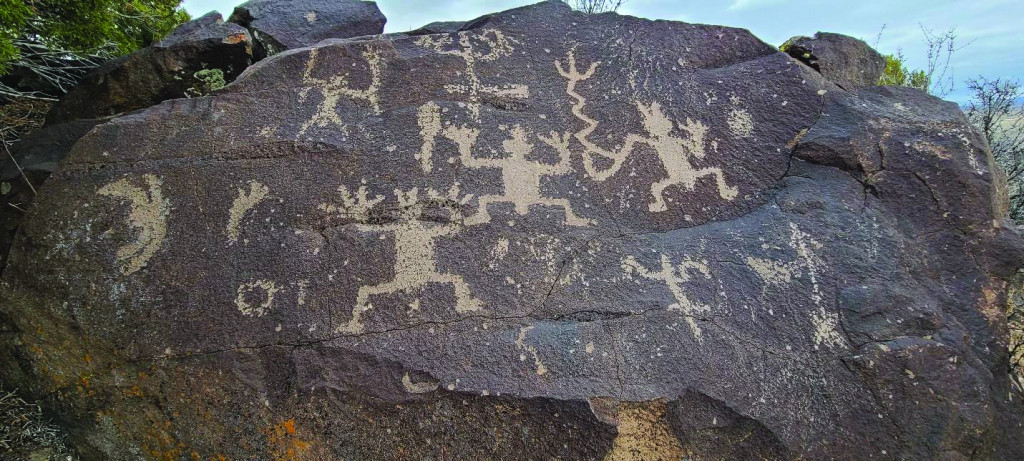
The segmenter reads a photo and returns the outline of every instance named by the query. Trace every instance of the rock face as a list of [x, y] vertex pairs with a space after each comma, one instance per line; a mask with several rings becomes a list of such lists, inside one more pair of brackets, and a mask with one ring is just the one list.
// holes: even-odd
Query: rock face
[[[30, 207], [35, 194], [32, 189], [37, 188], [56, 170], [57, 165], [68, 153], [74, 144], [98, 123], [101, 123], [107, 119], [85, 119], [46, 127], [20, 140], [10, 147], [10, 154], [14, 161], [6, 161], [0, 173], [0, 199], [4, 205], [0, 210], [0, 274], [5, 267], [12, 241], [25, 213]], [[26, 182], [31, 182], [31, 188]]]
[[830, 459], [1021, 459], [1022, 397], [1007, 374], [1006, 282], [1021, 263], [1024, 244], [997, 212], [998, 181], [987, 146], [953, 105], [912, 90], [876, 87], [849, 93], [743, 30], [606, 15], [581, 15], [553, 1], [489, 16], [456, 33], [330, 41], [266, 58], [215, 96], [172, 101], [101, 124], [82, 139], [41, 192], [3, 274], [0, 379], [43, 397], [68, 426], [82, 454], [93, 458], [498, 459]]
[[229, 20], [249, 28], [257, 45], [256, 54], [257, 60], [289, 49], [311, 46], [326, 39], [382, 34], [386, 19], [374, 2], [355, 0], [251, 0], [236, 7]]
[[817, 70], [827, 79], [848, 90], [855, 90], [859, 88], [876, 86], [885, 68], [885, 58], [861, 40], [835, 33], [819, 32], [812, 37], [795, 37], [783, 44], [782, 49], [793, 57]]
[[169, 99], [182, 98], [204, 92], [209, 79], [219, 79], [222, 83], [231, 81], [248, 66], [252, 58], [252, 42], [248, 33], [243, 27], [223, 21], [220, 13], [213, 12], [184, 24], [157, 43], [127, 56], [109, 61], [88, 74], [77, 86], [66, 94], [47, 115], [47, 124], [55, 124], [80, 119], [97, 118], [148, 107]]

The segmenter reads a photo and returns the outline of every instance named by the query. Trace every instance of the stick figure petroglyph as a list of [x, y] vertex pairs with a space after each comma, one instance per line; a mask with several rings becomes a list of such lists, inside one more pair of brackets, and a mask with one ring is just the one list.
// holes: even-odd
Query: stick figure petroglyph
[[[442, 224], [421, 219], [426, 203], [420, 200], [417, 187], [407, 192], [395, 189], [395, 194], [400, 210], [399, 220], [391, 223], [375, 224], [356, 223], [356, 229], [367, 232], [391, 232], [394, 236], [395, 252], [394, 279], [381, 284], [361, 286], [358, 291], [356, 302], [350, 321], [336, 330], [341, 333], [358, 334], [365, 330], [361, 319], [365, 313], [373, 308], [370, 297], [377, 295], [399, 293], [423, 288], [430, 283], [448, 284], [453, 287], [455, 299], [455, 311], [460, 314], [480, 310], [483, 302], [473, 296], [469, 286], [460, 275], [439, 272], [436, 266], [435, 251], [436, 242], [439, 237], [453, 235], [462, 228], [458, 207], [454, 205], [452, 222]], [[365, 193], [360, 193], [354, 198], [350, 197], [351, 205], [338, 208], [346, 210], [351, 208], [365, 210], [372, 207], [371, 202], [381, 198], [368, 199]], [[444, 197], [429, 189], [427, 194], [430, 201], [451, 202], [458, 204], [458, 184]], [[321, 209], [330, 210], [330, 205], [322, 205]], [[463, 197], [462, 202], [468, 201], [468, 197]]]
[[503, 150], [510, 155], [505, 158], [491, 158], [485, 159], [473, 157], [471, 152], [477, 133], [474, 129], [464, 128], [454, 128], [445, 131], [445, 135], [457, 143], [459, 149], [460, 161], [466, 166], [472, 168], [496, 168], [501, 170], [504, 193], [500, 195], [485, 195], [478, 197], [478, 211], [465, 221], [467, 225], [471, 225], [490, 222], [491, 218], [488, 209], [489, 203], [514, 203], [516, 214], [526, 215], [532, 205], [544, 205], [562, 207], [565, 212], [565, 224], [575, 226], [592, 225], [592, 221], [576, 215], [567, 199], [545, 197], [541, 195], [540, 186], [541, 177], [563, 175], [572, 171], [569, 164], [568, 135], [553, 133], [548, 136], [537, 136], [541, 141], [553, 147], [560, 155], [559, 163], [549, 164], [527, 160], [526, 156], [532, 152], [534, 146], [529, 142], [527, 131], [517, 124], [511, 129], [510, 138], [503, 142]]
[[623, 270], [627, 273], [635, 273], [645, 278], [664, 282], [677, 302], [666, 307], [671, 311], [681, 311], [694, 336], [698, 341], [702, 341], [702, 332], [694, 319], [695, 314], [710, 312], [710, 306], [697, 302], [691, 301], [687, 296], [683, 287], [691, 278], [690, 271], [697, 271], [707, 279], [711, 278], [709, 269], [706, 261], [696, 261], [687, 256], [677, 265], [673, 264], [667, 255], [662, 254], [660, 258], [661, 268], [656, 271], [651, 270], [642, 265], [632, 256], [627, 256], [622, 263]]
[[337, 113], [337, 105], [342, 97], [364, 101], [369, 104], [375, 114], [381, 114], [378, 95], [381, 84], [381, 76], [384, 65], [384, 61], [375, 50], [365, 50], [361, 54], [368, 64], [371, 78], [370, 84], [364, 89], [357, 89], [350, 86], [348, 73], [322, 78], [313, 77], [313, 71], [316, 65], [319, 48], [313, 48], [309, 53], [309, 57], [303, 75], [303, 84], [308, 85], [300, 93], [300, 101], [305, 101], [311, 89], [315, 88], [321, 92], [323, 98], [313, 116], [303, 124], [299, 132], [302, 136], [311, 127], [327, 127], [333, 125], [343, 125]]
[[[432, 49], [441, 54], [457, 56], [464, 61], [466, 83], [445, 85], [446, 91], [452, 94], [462, 94], [468, 97], [470, 114], [478, 120], [481, 97], [487, 95], [506, 98], [525, 99], [529, 97], [529, 87], [521, 84], [508, 84], [503, 86], [487, 85], [482, 82], [475, 67], [478, 62], [494, 61], [512, 53], [512, 40], [504, 35], [502, 31], [493, 29], [485, 29], [481, 31], [461, 31], [457, 33], [458, 43], [453, 50], [448, 48], [455, 44], [451, 35], [439, 34], [421, 36], [415, 43], [420, 46]], [[477, 51], [477, 46], [483, 46], [487, 48], [486, 52]]]
[[[587, 100], [575, 90], [577, 84], [592, 77], [601, 61], [593, 62], [582, 74], [577, 68], [574, 52], [571, 48], [567, 53], [567, 70], [559, 60], [555, 61], [556, 70], [567, 80], [566, 93], [575, 100], [571, 110], [575, 117], [587, 125], [573, 137], [585, 148], [582, 154], [583, 164], [588, 176], [597, 181], [604, 181], [619, 171], [629, 154], [641, 143], [651, 147], [659, 157], [668, 177], [652, 184], [651, 189], [653, 200], [649, 205], [649, 210], [653, 212], [667, 211], [664, 194], [666, 188], [673, 185], [680, 185], [691, 191], [695, 188], [698, 179], [710, 175], [715, 179], [719, 195], [726, 200], [733, 200], [738, 194], [738, 189], [728, 185], [721, 169], [716, 167], [696, 168], [690, 162], [690, 157], [705, 158], [704, 142], [708, 127], [700, 122], [687, 118], [685, 123], [674, 122], [664, 114], [659, 103], [655, 101], [647, 105], [635, 100], [636, 108], [642, 117], [646, 136], [631, 133], [627, 135], [621, 148], [615, 150], [605, 149], [591, 141], [589, 137], [600, 123], [588, 116], [583, 110]], [[611, 166], [600, 170], [595, 164], [595, 157], [602, 157], [612, 161]], [[685, 138], [672, 134], [675, 127], [687, 134]]]

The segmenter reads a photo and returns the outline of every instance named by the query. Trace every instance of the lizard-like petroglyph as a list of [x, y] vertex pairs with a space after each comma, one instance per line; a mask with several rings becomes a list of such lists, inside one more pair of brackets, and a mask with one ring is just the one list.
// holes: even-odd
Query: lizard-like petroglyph
[[318, 208], [332, 215], [353, 219], [357, 221], [365, 221], [368, 217], [369, 211], [376, 205], [384, 200], [383, 196], [377, 195], [372, 199], [368, 197], [366, 186], [361, 184], [353, 195], [345, 185], [340, 185], [337, 190], [341, 200], [341, 204], [320, 204]]
[[710, 312], [711, 307], [702, 303], [691, 301], [687, 296], [683, 285], [691, 280], [690, 271], [697, 271], [707, 279], [711, 278], [709, 269], [706, 261], [696, 261], [687, 256], [676, 266], [672, 263], [668, 255], [662, 254], [660, 258], [661, 267], [658, 271], [651, 270], [642, 265], [632, 256], [627, 256], [622, 263], [623, 270], [627, 273], [635, 273], [644, 278], [664, 282], [677, 302], [669, 306], [667, 310], [681, 311], [694, 336], [698, 341], [702, 341], [702, 332], [694, 318], [696, 314]]
[[555, 148], [559, 153], [559, 162], [555, 164], [547, 164], [527, 160], [534, 147], [529, 141], [527, 131], [517, 124], [511, 129], [510, 138], [503, 142], [503, 150], [510, 155], [505, 158], [474, 158], [471, 151], [477, 133], [471, 129], [464, 128], [453, 131], [445, 130], [446, 135], [458, 145], [460, 160], [468, 168], [496, 168], [502, 171], [502, 183], [504, 191], [501, 195], [479, 195], [477, 212], [466, 220], [466, 225], [471, 225], [490, 222], [491, 218], [487, 206], [492, 203], [511, 203], [515, 205], [515, 211], [520, 215], [526, 215], [532, 205], [546, 205], [564, 208], [566, 225], [585, 226], [591, 224], [590, 220], [579, 217], [566, 199], [545, 197], [541, 195], [540, 186], [541, 177], [567, 174], [571, 171], [568, 147], [568, 135], [561, 135], [554, 133], [547, 137], [537, 136], [541, 141]]
[[384, 66], [384, 61], [376, 50], [369, 49], [362, 52], [362, 56], [366, 61], [369, 67], [371, 80], [367, 88], [359, 89], [350, 86], [348, 73], [321, 78], [313, 76], [319, 48], [314, 48], [309, 53], [309, 57], [303, 75], [303, 84], [307, 86], [300, 93], [300, 100], [304, 102], [313, 88], [319, 90], [323, 99], [318, 105], [315, 113], [301, 127], [299, 134], [303, 136], [310, 127], [342, 126], [342, 121], [337, 113], [337, 106], [342, 97], [363, 101], [371, 107], [375, 114], [381, 114], [378, 94], [381, 86], [381, 78]]
[[146, 189], [138, 187], [125, 177], [104, 186], [98, 190], [98, 194], [124, 199], [130, 203], [130, 212], [128, 218], [128, 224], [139, 231], [135, 241], [121, 247], [116, 251], [117, 260], [121, 267], [122, 274], [129, 275], [143, 268], [160, 248], [167, 234], [167, 220], [170, 208], [169, 200], [163, 197], [161, 190], [162, 180], [155, 175], [145, 174], [142, 178], [146, 184]]
[[[251, 317], [261, 317], [271, 310], [273, 304], [275, 295], [280, 289], [273, 281], [263, 280], [256, 280], [256, 281], [244, 283], [238, 287], [235, 302], [236, 308], [244, 315]], [[262, 302], [253, 304], [246, 298], [258, 290], [262, 291], [264, 295]]]
[[[529, 89], [527, 85], [519, 84], [508, 84], [503, 86], [487, 85], [482, 82], [477, 72], [476, 66], [478, 62], [494, 61], [501, 57], [510, 55], [513, 51], [512, 40], [504, 35], [502, 31], [493, 29], [485, 29], [480, 31], [461, 31], [457, 33], [458, 41], [456, 45], [451, 34], [423, 35], [415, 41], [417, 45], [431, 49], [441, 54], [457, 56], [463, 60], [465, 65], [465, 83], [444, 85], [448, 93], [465, 95], [468, 99], [470, 112], [474, 119], [479, 119], [479, 114], [481, 97], [486, 95], [526, 100], [529, 96]], [[478, 51], [479, 45], [487, 48], [486, 52]]]
[[[358, 291], [356, 302], [349, 322], [336, 328], [339, 333], [358, 334], [364, 331], [362, 316], [373, 307], [370, 298], [377, 295], [390, 294], [420, 289], [431, 283], [449, 284], [453, 287], [456, 313], [463, 313], [476, 311], [482, 308], [482, 302], [472, 295], [470, 288], [462, 277], [455, 274], [439, 272], [436, 266], [435, 248], [438, 237], [453, 235], [461, 229], [462, 225], [457, 210], [451, 222], [443, 224], [422, 219], [425, 203], [419, 199], [418, 189], [414, 188], [407, 192], [395, 190], [396, 199], [401, 211], [399, 222], [376, 224], [355, 223], [355, 228], [367, 232], [391, 232], [394, 236], [395, 252], [394, 279], [381, 284], [361, 286]], [[380, 198], [369, 200], [364, 192], [359, 192], [354, 199], [343, 192], [343, 200], [350, 203], [332, 209], [339, 213], [351, 213], [355, 210], [356, 216], [346, 214], [345, 216], [365, 219], [366, 213]], [[457, 184], [443, 197], [435, 191], [428, 190], [428, 199], [435, 201], [459, 201]], [[332, 211], [331, 205], [321, 205], [321, 209]], [[463, 203], [470, 197], [463, 197]]]
[[[577, 67], [574, 53], [571, 48], [567, 54], [567, 70], [559, 60], [555, 61], [556, 70], [567, 80], [566, 93], [575, 100], [571, 110], [575, 117], [587, 125], [573, 136], [583, 147], [583, 164], [588, 176], [597, 181], [604, 181], [620, 170], [625, 160], [638, 144], [645, 144], [651, 147], [659, 157], [668, 177], [652, 184], [651, 189], [653, 200], [649, 205], [649, 210], [653, 212], [667, 211], [663, 190], [670, 186], [679, 185], [694, 191], [698, 179], [707, 176], [714, 176], [719, 196], [727, 200], [733, 200], [738, 194], [738, 189], [727, 184], [722, 169], [717, 167], [695, 168], [690, 162], [690, 157], [705, 158], [704, 145], [708, 127], [700, 122], [687, 118], [685, 123], [674, 122], [664, 114], [659, 103], [655, 101], [647, 105], [635, 100], [635, 106], [642, 117], [646, 136], [629, 133], [620, 149], [612, 150], [603, 148], [589, 139], [600, 123], [585, 114], [586, 99], [576, 91], [577, 84], [592, 77], [601, 61], [593, 62], [582, 74]], [[595, 164], [595, 156], [604, 157], [613, 163], [608, 167], [600, 170]], [[687, 134], [685, 138], [672, 134], [675, 127]]]
[[241, 222], [247, 212], [266, 198], [270, 192], [268, 187], [256, 181], [248, 181], [249, 190], [248, 191], [243, 187], [238, 188], [238, 195], [229, 210], [229, 219], [226, 228], [226, 233], [228, 237], [229, 245], [237, 243], [239, 239]]

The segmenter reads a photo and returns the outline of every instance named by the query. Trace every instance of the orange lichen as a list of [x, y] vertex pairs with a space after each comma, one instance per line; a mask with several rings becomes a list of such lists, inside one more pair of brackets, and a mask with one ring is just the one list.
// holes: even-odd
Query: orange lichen
[[281, 461], [299, 460], [303, 459], [302, 455], [309, 450], [313, 444], [298, 437], [294, 419], [289, 419], [281, 422], [274, 426], [271, 430], [267, 431], [268, 440], [271, 447], [271, 453], [274, 460]]

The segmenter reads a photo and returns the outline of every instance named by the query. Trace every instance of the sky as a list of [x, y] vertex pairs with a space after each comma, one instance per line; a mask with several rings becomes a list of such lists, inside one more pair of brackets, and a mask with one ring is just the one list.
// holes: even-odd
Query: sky
[[[626, 0], [618, 13], [647, 18], [722, 25], [748, 29], [762, 40], [777, 46], [794, 35], [812, 35], [818, 31], [836, 32], [864, 39], [885, 54], [901, 51], [911, 68], [923, 68], [928, 60], [922, 26], [937, 32], [955, 28], [958, 47], [963, 46], [953, 57], [950, 67], [956, 87], [946, 98], [962, 103], [971, 97], [963, 81], [975, 77], [1024, 79], [1024, 0], [669, 0]], [[536, 2], [529, 0], [377, 0], [378, 6], [388, 19], [384, 32], [400, 32], [414, 29], [434, 21], [469, 20], [485, 14]], [[227, 18], [239, 0], [184, 0], [183, 7], [195, 17], [217, 9]]]

